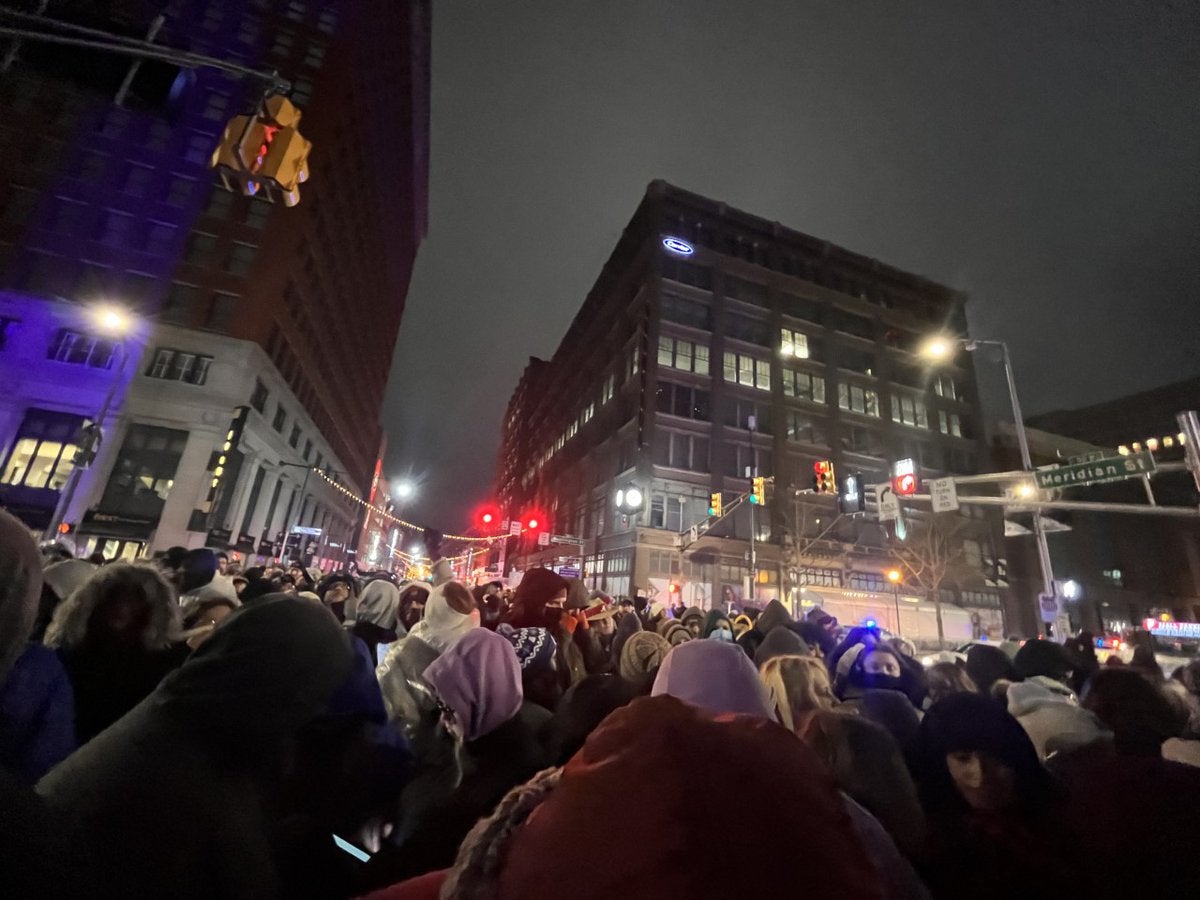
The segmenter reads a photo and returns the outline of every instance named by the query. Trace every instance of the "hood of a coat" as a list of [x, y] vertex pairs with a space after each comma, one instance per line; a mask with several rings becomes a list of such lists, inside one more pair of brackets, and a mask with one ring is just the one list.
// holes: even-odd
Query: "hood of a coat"
[[0, 685], [4, 680], [23, 650], [36, 621], [42, 588], [43, 578], [40, 554], [28, 528], [9, 513], [0, 509]]

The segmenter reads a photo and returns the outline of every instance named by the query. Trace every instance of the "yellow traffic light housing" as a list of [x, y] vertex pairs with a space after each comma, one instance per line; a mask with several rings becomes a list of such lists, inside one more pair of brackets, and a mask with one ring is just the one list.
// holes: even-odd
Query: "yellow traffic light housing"
[[287, 98], [277, 95], [268, 98], [255, 116], [234, 116], [225, 128], [222, 138], [212, 156], [211, 165], [220, 171], [227, 188], [232, 189], [231, 178], [243, 194], [254, 195], [265, 187], [269, 195], [275, 189], [281, 194], [285, 205], [294, 207], [299, 201], [299, 185], [308, 179], [308, 157], [312, 144], [297, 131], [301, 113]]
[[749, 499], [752, 504], [759, 505], [765, 505], [765, 477], [761, 476], [757, 476], [752, 479], [752, 487]]
[[722, 514], [722, 492], [712, 492], [710, 496], [710, 503], [708, 513], [710, 517], [720, 517]]

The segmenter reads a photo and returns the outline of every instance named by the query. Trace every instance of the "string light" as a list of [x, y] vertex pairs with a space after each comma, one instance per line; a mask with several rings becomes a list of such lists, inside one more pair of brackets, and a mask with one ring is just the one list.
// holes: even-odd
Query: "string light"
[[[352, 492], [319, 469], [314, 468], [313, 471], [330, 485], [360, 505], [375, 512], [383, 518], [399, 526], [423, 533], [426, 529], [422, 526], [399, 518], [372, 504]], [[500, 534], [482, 537], [451, 534], [444, 534], [443, 539], [471, 543], [492, 543], [510, 536], [507, 534]]]

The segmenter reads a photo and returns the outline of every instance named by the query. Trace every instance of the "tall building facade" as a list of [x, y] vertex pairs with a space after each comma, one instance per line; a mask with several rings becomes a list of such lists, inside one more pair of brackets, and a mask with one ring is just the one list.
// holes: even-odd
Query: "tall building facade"
[[[64, 520], [76, 527], [81, 547], [126, 555], [172, 544], [230, 546], [249, 552], [277, 553], [282, 535], [296, 525], [308, 529], [314, 555], [343, 560], [357, 539], [360, 510], [331, 480], [365, 497], [384, 443], [378, 417], [414, 259], [427, 224], [430, 5], [427, 0], [349, 2], [292, 0], [27, 4], [47, 17], [131, 36], [144, 36], [161, 15], [155, 42], [279, 75], [292, 83], [291, 98], [304, 113], [299, 129], [314, 143], [301, 202], [296, 208], [227, 192], [215, 180], [209, 159], [229, 117], [251, 110], [263, 96], [264, 82], [211, 69], [186, 70], [143, 61], [118, 106], [117, 89], [130, 70], [130, 58], [104, 52], [82, 53], [29, 41], [5, 47], [0, 67], [0, 317], [5, 335], [0, 357], [0, 452], [5, 460], [0, 500], [37, 528], [49, 521], [70, 471], [79, 425], [96, 418], [111, 392], [99, 455], [82, 477]], [[117, 304], [134, 313], [134, 328], [118, 339], [97, 332], [87, 314], [98, 303]], [[235, 420], [240, 442], [223, 454], [225, 438]], [[41, 464], [20, 465], [32, 445]]]
[[[500, 450], [499, 495], [510, 518], [541, 509], [553, 523], [555, 535], [548, 549], [528, 540], [508, 552], [523, 564], [576, 555], [590, 583], [620, 595], [641, 591], [708, 607], [726, 600], [781, 598], [796, 608], [817, 603], [887, 610], [916, 599], [913, 586], [890, 586], [884, 574], [895, 564], [888, 537], [876, 523], [837, 516], [832, 495], [812, 493], [813, 463], [830, 459], [841, 477], [859, 472], [866, 484], [888, 481], [894, 462], [911, 458], [924, 477], [977, 471], [981, 459], [979, 402], [970, 362], [961, 356], [934, 371], [920, 361], [915, 351], [933, 333], [967, 334], [963, 295], [819, 240], [661, 182], [653, 182], [552, 359], [528, 368], [509, 407]], [[972, 621], [974, 633], [998, 633], [1003, 628], [1003, 550], [991, 521], [979, 521], [967, 541], [970, 572], [940, 586], [949, 617]], [[748, 490], [752, 473], [771, 479], [767, 505], [755, 515], [752, 545], [749, 503], [702, 535], [688, 530], [707, 521], [711, 492], [721, 492], [727, 504]], [[629, 514], [615, 505], [616, 493], [634, 487], [645, 497], [641, 510]]]

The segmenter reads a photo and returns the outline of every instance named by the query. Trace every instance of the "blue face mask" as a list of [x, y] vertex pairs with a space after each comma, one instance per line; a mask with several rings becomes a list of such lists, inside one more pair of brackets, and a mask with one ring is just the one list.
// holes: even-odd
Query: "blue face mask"
[[733, 642], [733, 635], [732, 631], [728, 629], [719, 628], [713, 630], [709, 635], [709, 639], [722, 641]]

